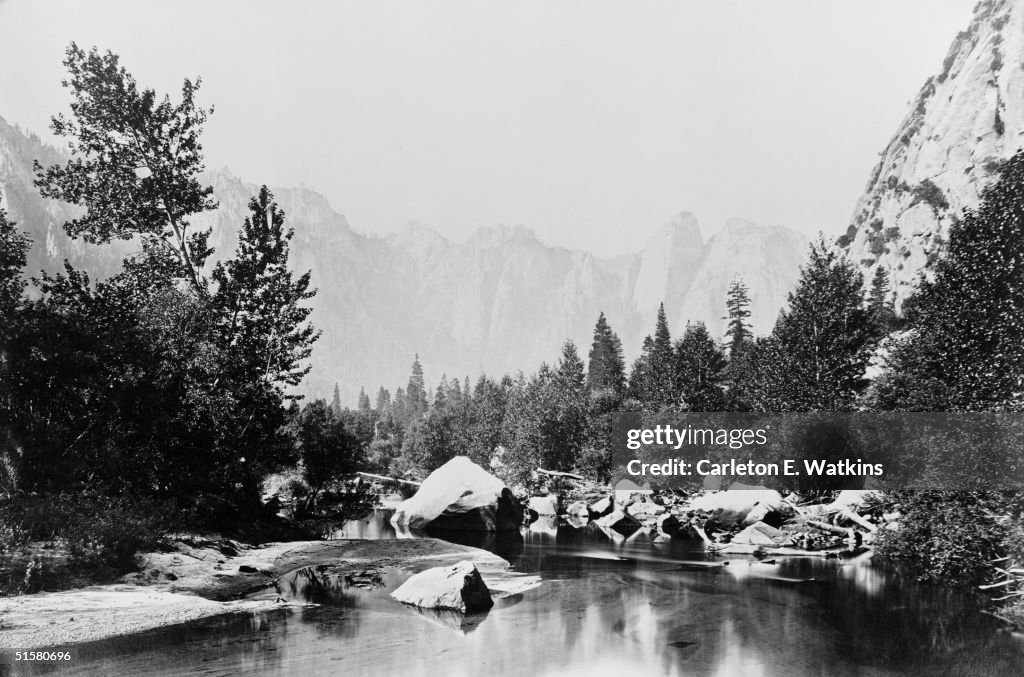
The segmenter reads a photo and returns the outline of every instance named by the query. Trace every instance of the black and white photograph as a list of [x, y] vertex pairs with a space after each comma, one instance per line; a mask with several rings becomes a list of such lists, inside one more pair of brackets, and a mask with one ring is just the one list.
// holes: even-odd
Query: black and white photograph
[[1024, 674], [1024, 0], [0, 0], [0, 675], [547, 676], [783, 677]]

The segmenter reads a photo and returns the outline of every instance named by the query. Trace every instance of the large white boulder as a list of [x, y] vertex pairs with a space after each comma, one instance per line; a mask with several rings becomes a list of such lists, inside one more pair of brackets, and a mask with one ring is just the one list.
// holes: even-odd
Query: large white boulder
[[468, 561], [462, 561], [450, 567], [436, 567], [419, 573], [411, 577], [391, 594], [393, 598], [401, 602], [423, 608], [436, 609], [448, 609], [468, 613], [483, 612], [494, 606], [491, 594], [474, 564]]
[[444, 464], [428, 476], [414, 496], [399, 504], [390, 521], [396, 525], [415, 529], [426, 528], [494, 531], [518, 529], [522, 522], [523, 508], [504, 483], [465, 457], [459, 455]]
[[752, 510], [758, 509], [758, 520], [763, 519], [768, 511], [786, 514], [792, 511], [792, 507], [786, 502], [778, 491], [759, 486], [736, 483], [728, 490], [713, 492], [694, 497], [688, 504], [687, 509], [711, 513], [712, 521], [725, 525], [738, 525], [743, 523]]

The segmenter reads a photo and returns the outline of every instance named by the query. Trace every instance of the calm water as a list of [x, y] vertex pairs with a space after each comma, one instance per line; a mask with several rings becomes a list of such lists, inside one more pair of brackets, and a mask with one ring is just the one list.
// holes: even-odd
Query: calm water
[[[394, 602], [387, 595], [409, 575], [395, 570], [385, 573], [382, 589], [368, 590], [349, 586], [330, 572], [299, 571], [282, 581], [280, 594], [321, 605], [249, 616], [220, 618], [79, 647], [75, 674], [319, 675], [637, 675], [1024, 675], [1024, 640], [998, 630], [994, 619], [973, 609], [965, 598], [904, 583], [864, 564], [791, 559], [768, 565], [737, 558], [724, 565], [680, 544], [612, 543], [600, 533], [564, 528], [524, 532], [523, 537], [476, 542], [470, 537], [455, 540], [486, 547], [511, 560], [516, 570], [541, 575], [541, 587], [500, 601], [489, 613], [475, 616], [419, 611]], [[391, 528], [380, 517], [346, 527], [346, 537], [394, 538]]]

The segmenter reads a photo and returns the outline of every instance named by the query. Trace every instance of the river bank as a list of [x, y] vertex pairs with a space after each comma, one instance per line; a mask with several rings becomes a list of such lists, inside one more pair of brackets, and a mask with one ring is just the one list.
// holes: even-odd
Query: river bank
[[273, 586], [280, 577], [305, 567], [327, 565], [342, 575], [371, 576], [392, 567], [415, 571], [465, 560], [475, 563], [489, 588], [506, 594], [537, 584], [533, 579], [508, 572], [508, 562], [487, 551], [430, 538], [410, 540], [355, 540], [305, 541], [252, 546], [231, 540], [184, 537], [172, 542], [169, 551], [140, 555], [141, 571], [123, 577], [119, 583], [67, 591], [19, 596], [0, 600], [0, 650], [60, 647], [145, 631], [224, 614], [250, 613], [304, 605], [287, 599], [243, 601], [241, 597]]

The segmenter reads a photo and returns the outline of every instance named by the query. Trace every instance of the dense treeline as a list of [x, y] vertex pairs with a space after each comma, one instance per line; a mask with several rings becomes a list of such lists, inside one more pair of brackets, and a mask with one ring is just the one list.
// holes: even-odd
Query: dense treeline
[[4, 544], [30, 538], [76, 537], [58, 522], [39, 517], [64, 512], [87, 514], [85, 521], [104, 523], [101, 513], [151, 515], [161, 524], [253, 525], [264, 515], [260, 484], [268, 473], [296, 462], [309, 440], [299, 422], [293, 389], [309, 370], [305, 363], [319, 333], [309, 324], [310, 274], [294, 275], [289, 265], [291, 229], [266, 186], [252, 197], [235, 252], [224, 252], [214, 265], [207, 232], [190, 225], [190, 218], [216, 207], [211, 188], [198, 181], [203, 165], [200, 137], [208, 112], [194, 102], [200, 82], [184, 81], [179, 104], [139, 86], [114, 54], [83, 50], [72, 44], [65, 59], [72, 112], [52, 118], [53, 133], [67, 140], [71, 158], [65, 165], [36, 166], [36, 184], [42, 195], [81, 206], [81, 216], [63, 225], [70, 235], [98, 245], [125, 239], [138, 246], [114, 276], [97, 281], [66, 263], [64, 272], [25, 280], [23, 269], [29, 242], [0, 208], [0, 413], [0, 488], [9, 500], [1, 504]]
[[370, 461], [381, 471], [424, 475], [457, 454], [465, 454], [481, 465], [494, 468], [510, 482], [525, 483], [535, 467], [580, 473], [605, 481], [610, 464], [609, 435], [613, 414], [623, 411], [850, 411], [862, 407], [869, 361], [895, 316], [892, 296], [881, 292], [868, 300], [858, 269], [822, 240], [812, 246], [798, 283], [770, 335], [754, 339], [749, 322], [750, 292], [740, 279], [733, 280], [724, 303], [728, 334], [720, 341], [700, 322], [688, 323], [679, 338], [672, 338], [664, 306], [659, 307], [654, 331], [643, 342], [640, 355], [627, 369], [620, 340], [603, 314], [598, 317], [586, 364], [572, 342], [567, 342], [554, 365], [543, 364], [530, 376], [481, 377], [473, 387], [444, 377], [428, 397], [418, 356], [407, 386], [396, 391], [394, 398], [382, 387], [374, 408], [363, 394], [359, 410], [342, 414], [364, 419], [372, 437], [366, 440]]

